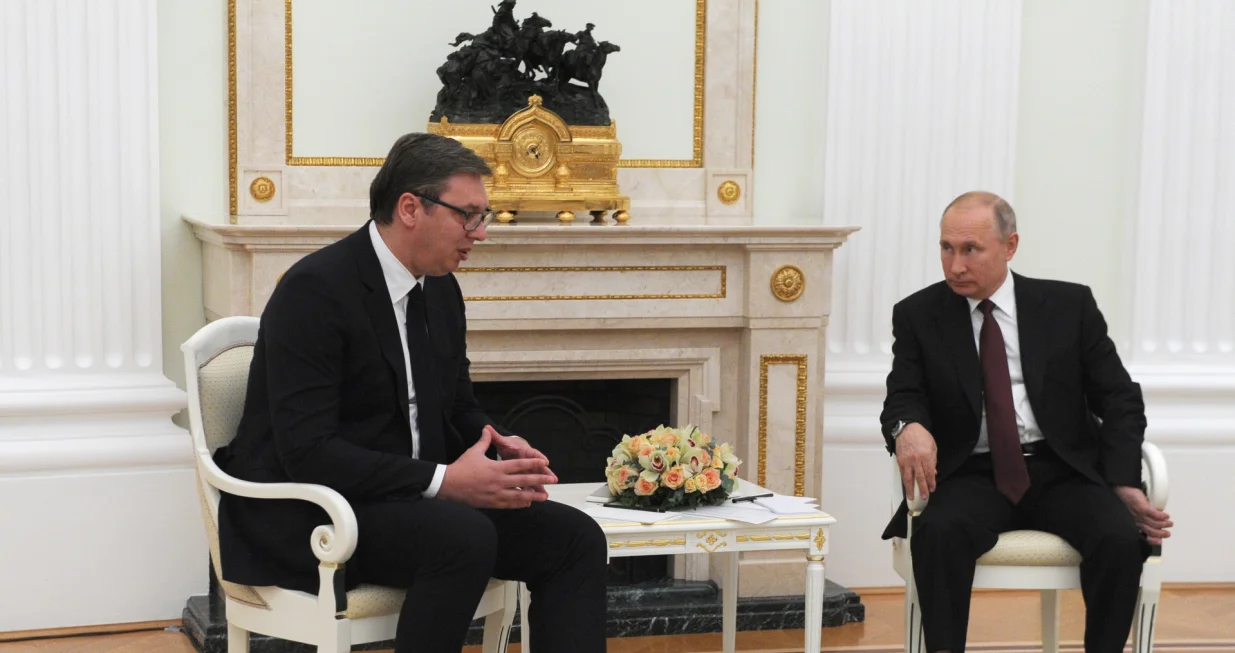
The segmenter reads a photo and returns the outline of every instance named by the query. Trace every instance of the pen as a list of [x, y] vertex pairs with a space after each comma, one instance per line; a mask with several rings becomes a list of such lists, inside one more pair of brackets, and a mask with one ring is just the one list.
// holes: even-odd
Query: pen
[[737, 497], [730, 500], [734, 503], [745, 502], [753, 502], [755, 499], [773, 497], [775, 493], [768, 493], [764, 494]]
[[618, 502], [611, 502], [609, 503], [602, 504], [603, 507], [612, 507], [624, 509], [645, 511], [663, 513], [667, 511], [664, 507], [649, 507], [637, 506], [627, 507]]

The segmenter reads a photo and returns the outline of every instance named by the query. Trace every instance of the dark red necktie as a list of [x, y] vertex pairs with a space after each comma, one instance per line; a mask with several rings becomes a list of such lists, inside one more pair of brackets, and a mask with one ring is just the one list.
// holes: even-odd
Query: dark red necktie
[[1018, 503], [1028, 489], [1030, 481], [1019, 439], [1006, 351], [1001, 329], [992, 315], [995, 305], [988, 299], [979, 303], [979, 308], [985, 316], [980, 332], [980, 357], [984, 380], [984, 395], [987, 425], [988, 441], [991, 453], [996, 487], [1014, 503]]

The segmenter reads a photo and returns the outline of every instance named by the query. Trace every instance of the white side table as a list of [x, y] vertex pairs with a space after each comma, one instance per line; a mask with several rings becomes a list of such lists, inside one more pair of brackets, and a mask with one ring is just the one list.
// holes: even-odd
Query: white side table
[[[803, 550], [806, 558], [805, 609], [805, 652], [819, 651], [821, 646], [822, 611], [825, 585], [824, 559], [827, 551], [828, 529], [837, 521], [828, 514], [788, 516], [760, 525], [728, 520], [683, 517], [654, 524], [601, 522], [601, 526], [607, 538], [610, 558], [649, 555], [698, 554], [719, 555], [722, 559], [722, 606], [723, 652], [733, 653], [735, 649], [738, 566], [739, 552], [796, 549]], [[547, 489], [551, 499], [583, 510], [592, 505], [585, 500], [601, 483], [551, 485]], [[530, 598], [525, 585], [520, 593], [522, 651], [530, 653], [530, 639], [526, 619]], [[742, 491], [751, 493], [767, 491], [743, 480]]]

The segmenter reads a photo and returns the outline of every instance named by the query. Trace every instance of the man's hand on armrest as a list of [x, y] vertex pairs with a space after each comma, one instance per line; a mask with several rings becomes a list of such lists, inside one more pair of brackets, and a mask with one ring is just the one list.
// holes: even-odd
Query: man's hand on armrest
[[934, 438], [922, 425], [915, 422], [906, 425], [896, 439], [896, 449], [895, 453], [907, 498], [913, 498], [913, 487], [916, 482], [921, 497], [925, 498], [935, 491], [937, 468], [937, 446]]
[[549, 498], [542, 486], [555, 483], [557, 479], [548, 469], [547, 462], [543, 456], [494, 461], [485, 456], [494, 433], [491, 429], [485, 427], [478, 441], [453, 463], [446, 467], [437, 498], [450, 500], [474, 507], [511, 509], [529, 507], [533, 501], [544, 501]]
[[1147, 537], [1151, 544], [1158, 545], [1162, 544], [1162, 539], [1170, 537], [1169, 528], [1174, 527], [1169, 514], [1154, 507], [1140, 488], [1128, 486], [1115, 486], [1113, 489], [1134, 517], [1138, 527]]

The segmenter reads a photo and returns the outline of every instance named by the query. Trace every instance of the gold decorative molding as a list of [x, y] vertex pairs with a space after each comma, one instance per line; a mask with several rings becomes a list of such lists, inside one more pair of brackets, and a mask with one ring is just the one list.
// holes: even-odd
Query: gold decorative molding
[[807, 556], [808, 562], [817, 562], [822, 563], [826, 560], [824, 556]]
[[805, 533], [789, 534], [755, 535], [738, 535], [736, 539], [738, 543], [753, 542], [786, 541], [795, 540], [803, 541], [811, 539], [810, 532]]
[[771, 277], [770, 284], [773, 295], [782, 302], [792, 302], [799, 298], [804, 291], [805, 283], [805, 276], [800, 269], [792, 265], [783, 265], [775, 271]]
[[804, 354], [769, 354], [760, 356], [758, 407], [758, 457], [757, 484], [767, 488], [767, 484], [768, 394], [768, 371], [770, 366], [776, 364], [792, 364], [797, 366], [795, 427], [795, 453], [794, 492], [796, 496], [803, 496], [805, 489], [806, 429], [806, 418], [808, 383], [808, 357]]
[[274, 182], [269, 177], [261, 176], [254, 179], [249, 186], [249, 191], [254, 200], [258, 202], [268, 202], [274, 197], [276, 190]]
[[696, 0], [694, 96], [693, 137], [693, 150], [692, 159], [686, 160], [660, 159], [628, 159], [619, 161], [618, 166], [632, 168], [696, 168], [703, 167], [703, 142], [705, 107], [704, 102], [706, 46], [706, 10], [707, 0]]
[[709, 553], [712, 553], [728, 545], [726, 539], [727, 533], [718, 531], [714, 532], [710, 531], [698, 534], [698, 538], [702, 541], [696, 543], [697, 547]]
[[685, 546], [685, 538], [675, 538], [673, 539], [639, 540], [610, 542], [609, 547], [613, 549], [622, 548], [662, 547], [677, 546]]
[[237, 65], [236, 42], [236, 0], [228, 0], [227, 36], [228, 86], [228, 108], [229, 190], [229, 223], [238, 224], [238, 156], [237, 113]]
[[741, 188], [735, 181], [727, 180], [720, 184], [717, 190], [717, 197], [724, 205], [731, 205], [735, 203], [740, 199], [741, 193]]
[[[692, 159], [623, 159], [618, 162], [618, 167], [635, 168], [703, 168], [704, 104], [706, 45], [707, 0], [696, 0], [695, 33], [695, 56], [692, 155]], [[293, 157], [293, 72], [292, 51], [293, 35], [292, 0], [284, 0], [285, 44], [285, 161], [288, 166], [381, 166], [385, 157]], [[229, 35], [234, 38], [235, 0], [229, 0], [229, 26], [233, 28]], [[235, 75], [235, 61], [233, 55], [229, 60], [229, 79]], [[234, 112], [235, 100], [232, 96], [230, 105]], [[231, 131], [234, 138], [234, 126]]]
[[668, 272], [707, 271], [719, 272], [719, 290], [715, 293], [628, 294], [572, 295], [485, 296], [466, 296], [465, 301], [524, 301], [547, 300], [626, 300], [649, 299], [663, 300], [668, 299], [718, 299], [725, 298], [727, 294], [727, 266], [721, 266], [548, 266], [546, 267], [470, 267], [457, 269], [455, 274], [468, 273], [591, 272], [633, 272], [656, 271]]
[[821, 550], [826, 542], [826, 537], [822, 528], [819, 528], [815, 537], [814, 543], [816, 548], [817, 549]]

